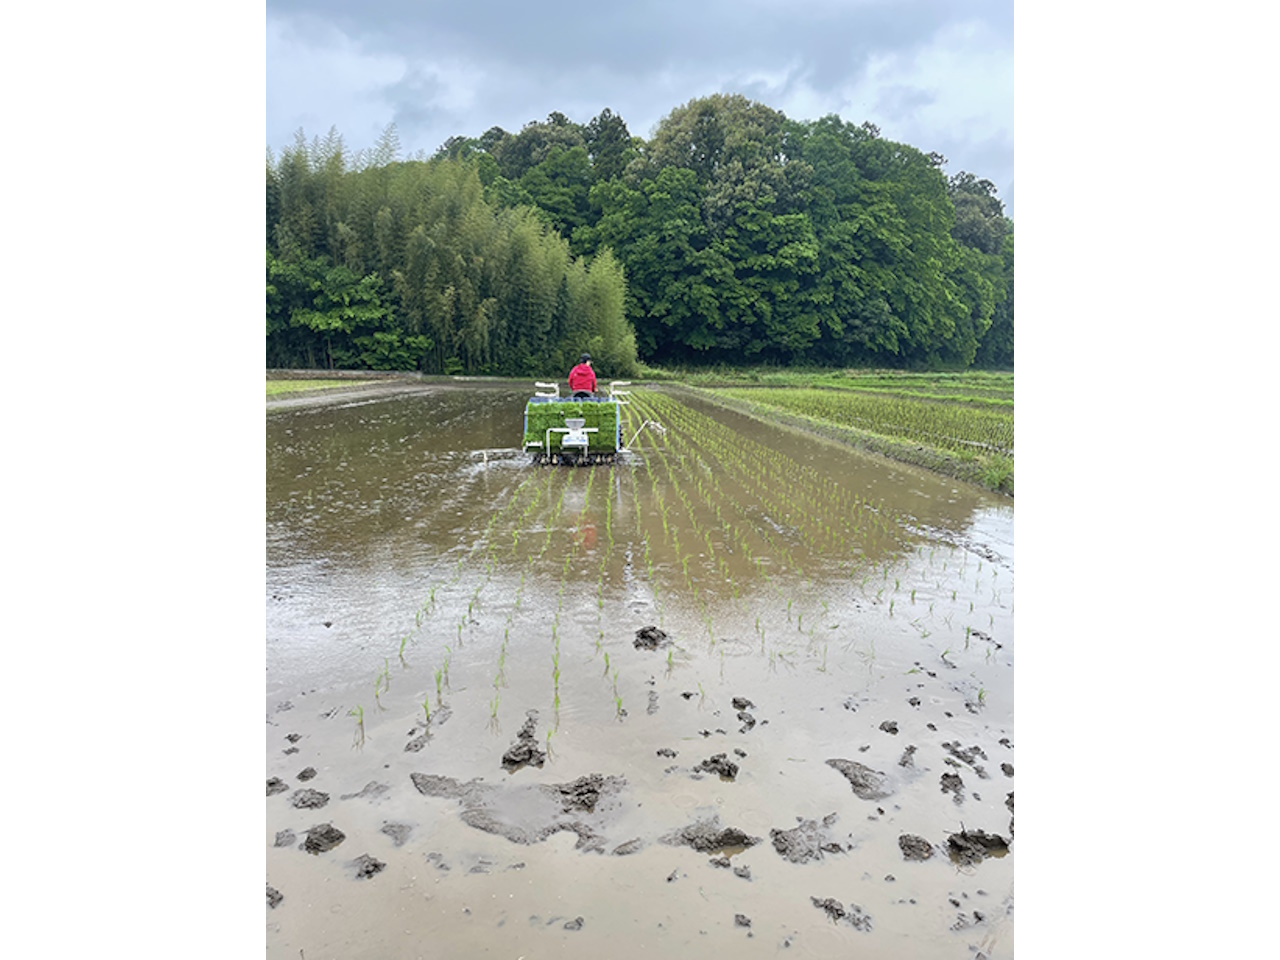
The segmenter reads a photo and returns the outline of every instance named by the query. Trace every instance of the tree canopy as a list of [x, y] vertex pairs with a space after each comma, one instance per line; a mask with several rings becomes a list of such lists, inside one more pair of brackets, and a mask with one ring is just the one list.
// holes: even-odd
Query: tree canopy
[[607, 109], [582, 125], [557, 112], [514, 133], [493, 126], [478, 137], [451, 136], [429, 160], [401, 162], [391, 127], [375, 149], [350, 159], [335, 131], [308, 144], [302, 136], [267, 169], [268, 362], [277, 365], [412, 367], [428, 371], [550, 375], [585, 348], [612, 372], [628, 376], [638, 358], [657, 363], [761, 362], [922, 367], [1012, 366], [1013, 359], [1013, 228], [992, 183], [966, 171], [947, 178], [942, 156], [885, 139], [872, 124], [856, 125], [833, 115], [803, 123], [740, 95], [716, 94], [678, 106], [657, 125], [648, 141], [631, 135], [624, 120]]

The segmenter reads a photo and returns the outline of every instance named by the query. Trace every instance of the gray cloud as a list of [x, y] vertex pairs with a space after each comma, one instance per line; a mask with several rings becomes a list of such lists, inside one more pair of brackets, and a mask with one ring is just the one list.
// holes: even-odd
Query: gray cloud
[[[511, 131], [556, 109], [583, 123], [607, 106], [626, 120], [633, 134], [646, 136], [666, 113], [693, 98], [716, 92], [739, 92], [803, 120], [834, 112], [855, 123], [871, 119], [888, 135], [926, 150], [940, 149], [952, 159], [951, 170], [970, 169], [1004, 186], [993, 165], [1007, 170], [1012, 184], [1012, 0], [712, 0], [706, 3], [664, 0], [609, 5], [587, 0], [476, 0], [467, 4], [437, 0], [268, 0], [268, 146], [286, 144], [301, 123], [310, 135], [336, 125], [353, 148], [367, 146], [387, 123], [396, 122], [405, 151], [433, 150], [450, 135], [477, 135], [495, 124]], [[995, 144], [1011, 145], [1002, 160]]]

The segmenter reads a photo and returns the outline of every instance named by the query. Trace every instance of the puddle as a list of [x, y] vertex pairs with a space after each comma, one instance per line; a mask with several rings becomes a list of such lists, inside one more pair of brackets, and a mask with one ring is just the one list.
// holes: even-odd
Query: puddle
[[[527, 385], [487, 383], [448, 388], [427, 385], [363, 402], [283, 408], [267, 414], [266, 731], [266, 882], [279, 899], [266, 908], [270, 956], [414, 957], [430, 953], [640, 957], [663, 949], [708, 956], [727, 950], [803, 956], [939, 957], [1013, 955], [1013, 510], [1008, 501], [661, 391], [637, 391], [627, 421], [658, 420], [668, 432], [643, 431], [633, 454], [606, 468], [530, 467], [517, 450]], [[636, 646], [637, 635], [652, 628], [670, 642]]]

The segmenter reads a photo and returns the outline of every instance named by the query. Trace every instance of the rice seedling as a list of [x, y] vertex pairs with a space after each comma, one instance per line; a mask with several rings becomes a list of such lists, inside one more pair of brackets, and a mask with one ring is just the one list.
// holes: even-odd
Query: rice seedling
[[362, 706], [357, 705], [354, 709], [348, 712], [348, 716], [352, 716], [356, 718], [356, 723], [353, 741], [353, 747], [363, 747], [365, 740], [364, 715]]

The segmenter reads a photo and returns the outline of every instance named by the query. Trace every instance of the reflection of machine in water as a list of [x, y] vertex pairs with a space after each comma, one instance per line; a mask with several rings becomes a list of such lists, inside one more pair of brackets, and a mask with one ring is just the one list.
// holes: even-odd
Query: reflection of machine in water
[[538, 389], [526, 405], [523, 448], [536, 464], [591, 465], [613, 463], [618, 453], [623, 451], [621, 409], [629, 392], [617, 388], [629, 385], [629, 381], [612, 381], [605, 397], [560, 397], [558, 383], [535, 383]]

